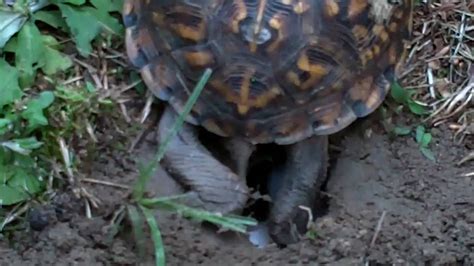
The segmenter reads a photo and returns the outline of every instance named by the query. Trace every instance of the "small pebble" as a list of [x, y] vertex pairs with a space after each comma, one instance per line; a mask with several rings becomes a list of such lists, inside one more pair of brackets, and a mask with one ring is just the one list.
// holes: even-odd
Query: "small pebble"
[[254, 229], [249, 232], [249, 239], [251, 243], [259, 248], [263, 248], [269, 244], [271, 240], [268, 230], [268, 227], [264, 224], [259, 224]]

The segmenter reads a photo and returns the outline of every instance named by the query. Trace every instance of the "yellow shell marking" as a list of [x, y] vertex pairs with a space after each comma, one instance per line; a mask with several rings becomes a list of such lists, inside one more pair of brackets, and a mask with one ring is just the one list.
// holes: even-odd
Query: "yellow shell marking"
[[234, 15], [235, 17], [232, 18], [232, 22], [231, 23], [232, 27], [232, 31], [235, 33], [238, 33], [239, 31], [239, 26], [240, 22], [246, 18], [247, 16], [248, 15], [246, 6], [243, 0], [234, 0], [234, 4], [235, 4], [237, 10], [235, 10]]
[[307, 0], [299, 0], [296, 4], [295, 2], [294, 7], [293, 9], [296, 14], [302, 14], [307, 11], [310, 7], [310, 5]]
[[325, 1], [326, 3], [325, 8], [325, 12], [328, 16], [332, 17], [336, 16], [339, 12], [340, 10], [339, 6], [335, 0], [327, 0]]
[[348, 17], [351, 19], [359, 15], [360, 14], [367, 8], [368, 4], [367, 0], [351, 0], [348, 9]]
[[290, 75], [286, 77], [291, 79], [289, 81], [296, 85], [296, 83], [300, 84], [300, 89], [306, 90], [314, 86], [316, 82], [320, 81], [323, 77], [329, 73], [328, 69], [324, 65], [311, 63], [309, 57], [303, 52], [299, 58], [297, 62], [297, 67], [302, 70], [307, 72], [310, 75], [309, 79], [302, 83], [296, 75]]
[[252, 69], [243, 74], [242, 83], [239, 89], [239, 94], [235, 93], [229, 86], [218, 79], [214, 80], [210, 82], [213, 87], [224, 97], [225, 97], [226, 101], [234, 104], [237, 106], [237, 110], [240, 115], [246, 115], [251, 108], [261, 108], [267, 106], [270, 101], [271, 101], [279, 95], [281, 95], [281, 91], [276, 85], [268, 89], [263, 93], [255, 97], [251, 97], [252, 81], [252, 77], [253, 79], [256, 70]]
[[208, 52], [204, 52], [200, 51], [202, 52], [186, 52], [184, 53], [184, 57], [186, 61], [190, 66], [197, 67], [204, 67], [209, 65], [213, 63], [214, 59], [213, 55]]
[[267, 48], [267, 52], [272, 53], [270, 52], [274, 52], [277, 49], [284, 38], [282, 30], [283, 21], [282, 23], [283, 18], [281, 14], [276, 14], [270, 19], [269, 23], [270, 27], [274, 28], [278, 33], [278, 35], [275, 41], [270, 44]]
[[243, 115], [247, 113], [248, 112], [250, 108], [249, 104], [249, 100], [251, 85], [251, 78], [255, 73], [254, 69], [250, 71], [246, 72], [243, 78], [243, 81], [240, 88], [240, 101], [237, 105], [238, 108], [238, 112]]
[[364, 26], [360, 25], [357, 25], [353, 27], [352, 32], [357, 41], [360, 42], [365, 38], [367, 38], [368, 33], [368, 29]]

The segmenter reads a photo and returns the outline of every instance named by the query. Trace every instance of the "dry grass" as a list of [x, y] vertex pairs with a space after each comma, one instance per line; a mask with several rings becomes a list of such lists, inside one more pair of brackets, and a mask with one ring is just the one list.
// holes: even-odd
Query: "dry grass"
[[423, 4], [416, 9], [414, 24], [414, 38], [409, 47], [409, 53], [406, 72], [402, 76], [402, 81], [405, 87], [417, 90], [416, 99], [419, 103], [429, 107], [433, 113], [425, 120], [435, 127], [447, 123], [454, 132], [455, 141], [459, 143], [465, 141], [468, 136], [474, 134], [474, 68], [472, 64], [474, 57], [474, 2], [467, 0], [438, 0]]

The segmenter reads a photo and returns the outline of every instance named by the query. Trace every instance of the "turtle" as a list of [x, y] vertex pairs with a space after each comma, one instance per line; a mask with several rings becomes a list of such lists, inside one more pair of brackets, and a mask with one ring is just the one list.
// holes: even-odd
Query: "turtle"
[[[162, 162], [166, 169], [187, 191], [189, 203], [206, 210], [228, 214], [241, 212], [249, 199], [250, 191], [245, 180], [250, 157], [258, 145], [273, 144], [286, 149], [287, 159], [281, 167], [276, 167], [270, 175], [271, 210], [267, 222], [271, 238], [277, 243], [285, 245], [297, 242], [306, 231], [310, 215], [306, 207], [313, 207], [320, 187], [327, 177], [329, 136], [342, 130], [359, 118], [366, 117], [379, 107], [388, 93], [391, 85], [399, 77], [406, 52], [404, 44], [411, 36], [414, 0], [125, 0], [123, 10], [126, 53], [130, 63], [140, 74], [148, 89], [166, 106], [157, 125], [157, 139], [162, 142], [205, 70], [210, 69], [212, 74], [178, 134], [170, 143]], [[225, 140], [233, 165], [225, 164], [203, 144], [197, 133], [202, 129]]]

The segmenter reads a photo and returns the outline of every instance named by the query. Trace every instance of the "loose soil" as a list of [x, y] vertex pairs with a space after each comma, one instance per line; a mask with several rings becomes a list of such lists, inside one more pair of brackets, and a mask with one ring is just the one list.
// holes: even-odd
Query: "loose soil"
[[[442, 127], [433, 131], [435, 141], [431, 147], [438, 160], [433, 162], [423, 156], [413, 138], [405, 137], [389, 138], [376, 118], [358, 122], [332, 139], [339, 151], [333, 155], [329, 181], [325, 188], [328, 199], [326, 214], [317, 219], [314, 225], [315, 238], [305, 239], [300, 243], [282, 248], [271, 244], [261, 249], [253, 246], [246, 236], [230, 232], [218, 233], [214, 230], [167, 213], [157, 213], [164, 240], [168, 265], [313, 265], [318, 264], [341, 265], [433, 265], [474, 265], [474, 179], [462, 176], [473, 169], [472, 162], [459, 167], [455, 165], [472, 147], [454, 144], [449, 130]], [[10, 244], [3, 240], [0, 245], [0, 265], [153, 265], [153, 257], [150, 252], [144, 261], [136, 256], [132, 238], [128, 227], [111, 240], [107, 234], [114, 211], [125, 201], [126, 190], [103, 185], [84, 183], [84, 187], [99, 199], [101, 204], [99, 209], [92, 209], [92, 219], [86, 219], [84, 201], [76, 199], [72, 193], [65, 192], [57, 196], [51, 205], [38, 207], [30, 218], [30, 224], [49, 223], [43, 230], [36, 231], [29, 227], [27, 235], [23, 232], [13, 233]], [[157, 149], [151, 133], [131, 155], [124, 152], [104, 152], [92, 166], [88, 177], [122, 184], [132, 184], [137, 175], [137, 167], [132, 158], [148, 159]], [[159, 168], [148, 190], [162, 196], [176, 193], [181, 189]]]

